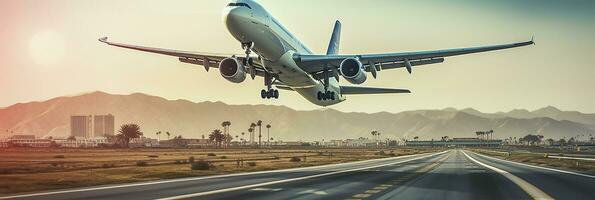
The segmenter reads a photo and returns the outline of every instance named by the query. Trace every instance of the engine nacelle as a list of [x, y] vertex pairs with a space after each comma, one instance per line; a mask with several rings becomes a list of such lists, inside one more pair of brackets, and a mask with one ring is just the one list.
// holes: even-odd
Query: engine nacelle
[[241, 61], [234, 57], [230, 57], [232, 58], [227, 58], [222, 60], [219, 64], [219, 70], [221, 75], [226, 79], [231, 82], [236, 83], [242, 83], [246, 78], [246, 70], [244, 66]]
[[353, 84], [360, 84], [364, 83], [367, 79], [367, 75], [364, 70], [363, 65], [358, 59], [354, 58], [346, 58], [346, 59], [342, 61], [339, 68], [342, 75], [347, 81]]

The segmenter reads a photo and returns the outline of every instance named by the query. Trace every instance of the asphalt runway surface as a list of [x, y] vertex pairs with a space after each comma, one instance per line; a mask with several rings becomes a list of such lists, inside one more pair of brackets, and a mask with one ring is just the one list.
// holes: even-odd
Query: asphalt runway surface
[[451, 150], [442, 152], [405, 156], [321, 166], [293, 169], [212, 176], [126, 184], [101, 186], [75, 189], [24, 194], [0, 197], [0, 199], [83, 199], [87, 200], [104, 199], [123, 199], [127, 200], [144, 199], [303, 199], [452, 199], [460, 200], [469, 199], [595, 199], [595, 177], [588, 175], [505, 161], [463, 150]]

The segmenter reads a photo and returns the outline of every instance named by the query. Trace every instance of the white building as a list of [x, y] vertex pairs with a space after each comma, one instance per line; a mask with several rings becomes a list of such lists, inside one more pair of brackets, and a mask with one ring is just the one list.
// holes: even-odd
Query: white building
[[142, 136], [139, 138], [131, 138], [130, 141], [129, 146], [132, 147], [159, 147], [159, 141], [156, 139], [149, 138]]
[[107, 137], [95, 137], [91, 138], [81, 137], [76, 137], [75, 140], [61, 139], [54, 139], [55, 142], [62, 147], [71, 148], [89, 148], [98, 147], [103, 144], [109, 144]]
[[42, 148], [46, 148], [51, 146], [53, 142], [49, 139], [41, 139], [37, 138], [33, 135], [14, 135], [10, 137], [9, 137], [4, 145], [7, 147], [10, 145], [13, 145], [19, 147], [27, 147]]

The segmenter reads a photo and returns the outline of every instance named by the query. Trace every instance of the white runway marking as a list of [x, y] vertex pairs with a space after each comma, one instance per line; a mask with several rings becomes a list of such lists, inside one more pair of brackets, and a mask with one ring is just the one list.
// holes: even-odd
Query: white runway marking
[[595, 178], [595, 176], [584, 174], [573, 172], [562, 170], [549, 168], [521, 163], [510, 161], [492, 157], [477, 153], [473, 153], [473, 154], [486, 158], [500, 161], [518, 165], [540, 169], [546, 170], [563, 173], [575, 175], [590, 178]]
[[553, 158], [566, 159], [579, 160], [594, 161], [595, 161], [595, 158], [587, 158], [575, 157], [559, 156], [548, 156], [548, 158]]
[[464, 152], [466, 151], [462, 151], [463, 154], [469, 159], [474, 162], [478, 164], [494, 171], [502, 175], [514, 183], [534, 199], [545, 200], [552, 200], [555, 198], [553, 198], [538, 188], [522, 179], [508, 172], [481, 162], [471, 157]]
[[271, 173], [287, 172], [308, 170], [313, 169], [334, 167], [344, 165], [360, 164], [364, 163], [380, 161], [384, 160], [393, 159], [405, 158], [414, 156], [423, 155], [424, 154], [412, 154], [414, 155], [409, 155], [370, 160], [359, 161], [347, 163], [342, 163], [325, 165], [299, 168], [285, 169], [266, 171], [231, 174], [210, 176], [189, 178], [185, 178], [168, 180], [147, 182], [127, 184], [114, 185], [93, 187], [76, 189], [63, 190], [46, 192], [26, 194], [7, 196], [1, 196], [0, 200], [5, 199], [10, 199], [19, 198], [40, 196], [60, 194], [79, 192], [83, 192], [101, 190], [122, 188], [131, 187], [152, 185], [161, 184], [191, 181], [231, 177], [251, 175]]
[[338, 174], [369, 169], [398, 164], [415, 160], [417, 160], [445, 153], [449, 151], [445, 151], [443, 152], [437, 153], [419, 157], [390, 163], [371, 166], [365, 167], [332, 172], [321, 174], [307, 176], [287, 179], [263, 183], [241, 186], [209, 191], [196, 193], [176, 196], [158, 199], [159, 200], [173, 200], [191, 198], [209, 195], [234, 191], [253, 188], [256, 187], [260, 187], [270, 185], [290, 182], [303, 180], [320, 177]]

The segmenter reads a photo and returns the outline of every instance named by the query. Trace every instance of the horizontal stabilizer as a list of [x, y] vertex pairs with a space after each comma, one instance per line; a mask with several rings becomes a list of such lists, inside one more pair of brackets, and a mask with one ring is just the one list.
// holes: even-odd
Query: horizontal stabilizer
[[406, 89], [402, 89], [384, 88], [361, 87], [350, 86], [341, 86], [341, 93], [345, 95], [367, 94], [380, 94], [401, 93], [411, 93], [411, 91]]

